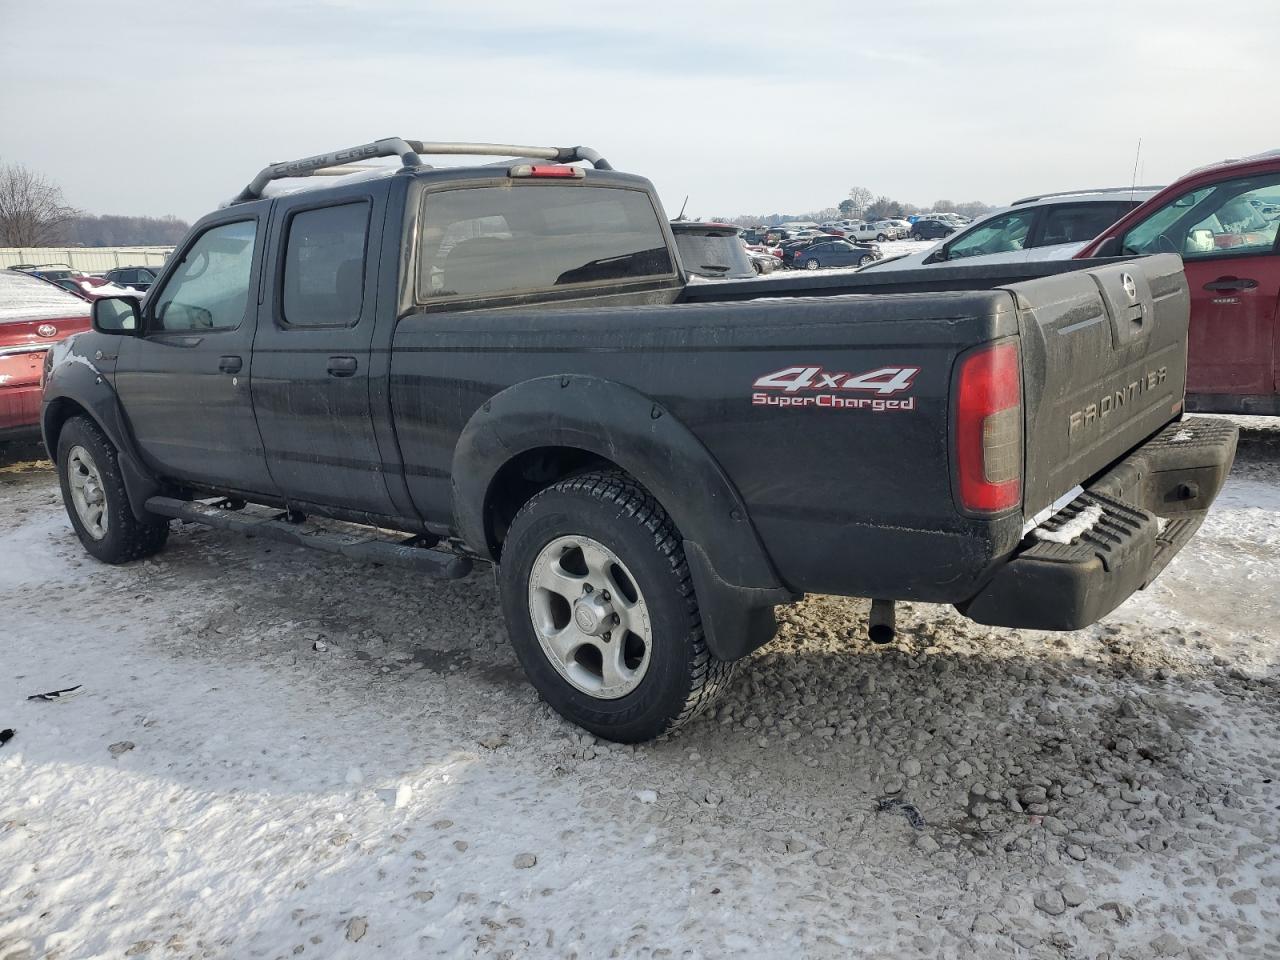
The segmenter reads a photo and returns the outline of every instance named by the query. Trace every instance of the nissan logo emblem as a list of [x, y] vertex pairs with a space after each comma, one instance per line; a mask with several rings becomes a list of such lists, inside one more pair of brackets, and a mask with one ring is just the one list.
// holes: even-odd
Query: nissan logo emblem
[[46, 323], [39, 326], [36, 331], [39, 336], [47, 338], [55, 336], [57, 334], [58, 330], [55, 325]]
[[1125, 291], [1131, 300], [1137, 300], [1137, 288], [1133, 277], [1126, 272], [1122, 274], [1122, 285]]

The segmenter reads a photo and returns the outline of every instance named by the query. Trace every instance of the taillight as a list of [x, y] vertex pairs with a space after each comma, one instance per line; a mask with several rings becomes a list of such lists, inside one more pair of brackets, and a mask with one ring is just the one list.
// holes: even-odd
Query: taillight
[[996, 514], [1020, 504], [1023, 443], [1019, 349], [1016, 341], [1008, 341], [978, 349], [963, 357], [959, 363], [955, 396], [956, 454], [957, 489], [962, 508], [973, 513]]
[[519, 164], [509, 168], [509, 176], [519, 178], [565, 178], [580, 179], [585, 176], [584, 168], [558, 164]]

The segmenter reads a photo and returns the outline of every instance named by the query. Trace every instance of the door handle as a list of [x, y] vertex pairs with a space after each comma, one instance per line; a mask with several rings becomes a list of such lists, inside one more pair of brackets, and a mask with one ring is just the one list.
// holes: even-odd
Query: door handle
[[228, 355], [220, 357], [218, 365], [220, 372], [231, 374], [237, 373], [241, 371], [243, 362], [241, 357]]
[[330, 375], [336, 377], [350, 377], [357, 371], [357, 362], [356, 358], [348, 356], [331, 356], [328, 361], [327, 371]]
[[1225, 276], [1204, 284], [1204, 289], [1210, 291], [1240, 291], [1254, 288], [1258, 286], [1258, 281], [1248, 278], [1240, 278]]

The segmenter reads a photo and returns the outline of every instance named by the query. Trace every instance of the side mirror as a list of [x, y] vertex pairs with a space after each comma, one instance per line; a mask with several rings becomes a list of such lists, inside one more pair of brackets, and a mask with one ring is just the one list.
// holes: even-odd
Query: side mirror
[[135, 297], [121, 296], [103, 298], [93, 302], [91, 309], [92, 330], [104, 334], [130, 336], [137, 336], [142, 329], [139, 302]]

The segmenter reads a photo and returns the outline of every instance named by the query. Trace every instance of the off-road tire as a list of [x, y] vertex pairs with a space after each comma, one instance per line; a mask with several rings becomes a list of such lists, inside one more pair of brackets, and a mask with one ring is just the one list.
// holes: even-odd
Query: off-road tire
[[[58, 474], [64, 504], [73, 527], [86, 551], [100, 561], [111, 564], [120, 564], [152, 556], [164, 548], [169, 532], [169, 521], [161, 519], [139, 521], [133, 514], [125, 488], [115, 447], [94, 421], [84, 416], [76, 416], [65, 422], [58, 439]], [[108, 519], [104, 536], [97, 540], [89, 533], [73, 504], [69, 476], [69, 453], [76, 446], [83, 448], [92, 459], [101, 477]]]
[[[539, 492], [521, 508], [511, 525], [502, 549], [499, 574], [503, 610], [514, 649], [529, 679], [545, 700], [566, 719], [605, 739], [625, 743], [644, 742], [679, 728], [703, 711], [731, 679], [735, 664], [717, 659], [707, 648], [692, 580], [678, 531], [662, 506], [637, 481], [620, 472], [595, 472], [569, 477]], [[649, 608], [653, 632], [649, 666], [637, 688], [617, 699], [598, 699], [571, 686], [548, 660], [533, 626], [529, 601], [529, 584], [535, 559], [546, 545], [565, 535], [589, 537], [607, 546], [626, 564]]]

